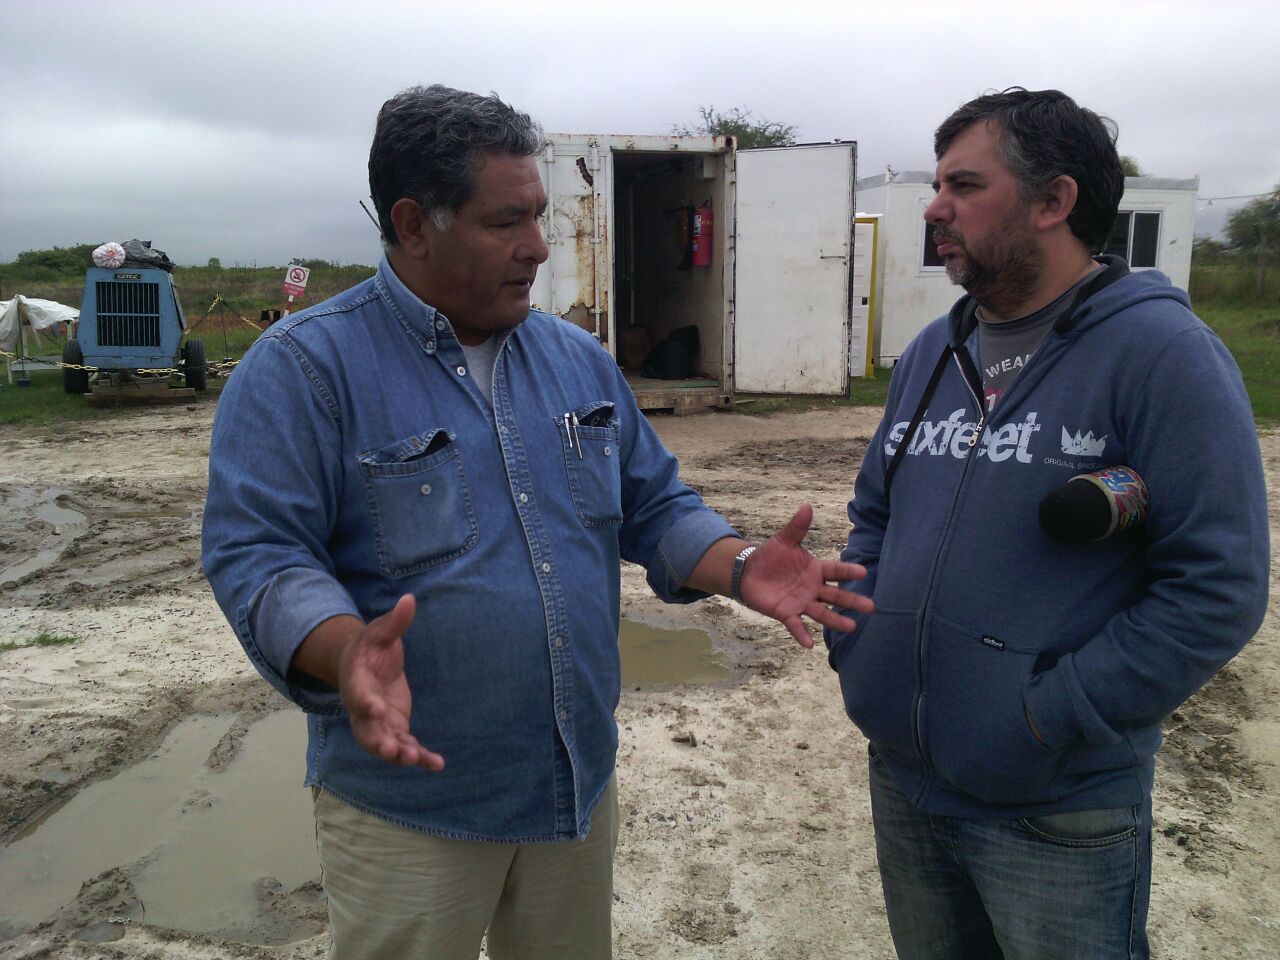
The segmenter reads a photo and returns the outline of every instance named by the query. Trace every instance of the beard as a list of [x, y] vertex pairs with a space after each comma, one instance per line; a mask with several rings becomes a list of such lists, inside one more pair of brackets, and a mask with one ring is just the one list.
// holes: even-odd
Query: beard
[[1024, 223], [1024, 211], [1013, 211], [986, 237], [968, 244], [962, 235], [939, 227], [934, 230], [934, 243], [946, 240], [961, 247], [963, 254], [946, 258], [945, 268], [949, 279], [955, 284], [961, 286], [992, 314], [1007, 319], [1016, 319], [1018, 306], [1030, 299], [1042, 278], [1044, 270], [1044, 256]]

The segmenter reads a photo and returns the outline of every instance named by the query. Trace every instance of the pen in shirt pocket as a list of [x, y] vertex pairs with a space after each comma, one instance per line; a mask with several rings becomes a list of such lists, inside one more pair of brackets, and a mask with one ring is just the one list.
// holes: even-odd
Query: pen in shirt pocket
[[574, 449], [574, 444], [573, 437], [571, 433], [570, 423], [572, 414], [566, 411], [562, 416], [562, 421], [567, 442], [570, 449]]

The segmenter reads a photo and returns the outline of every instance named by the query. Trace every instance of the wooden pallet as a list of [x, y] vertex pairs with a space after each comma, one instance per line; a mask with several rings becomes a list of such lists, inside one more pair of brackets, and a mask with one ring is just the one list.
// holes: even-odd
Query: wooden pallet
[[93, 383], [90, 391], [85, 396], [87, 404], [92, 407], [136, 406], [159, 405], [190, 402], [195, 398], [196, 392], [192, 387], [171, 387], [165, 382], [140, 383], [135, 381], [123, 384]]
[[707, 379], [697, 379], [681, 381], [667, 381], [643, 377], [633, 371], [627, 370], [625, 376], [641, 410], [671, 410], [676, 416], [712, 409], [730, 409], [734, 403], [732, 397], [723, 391], [719, 382]]

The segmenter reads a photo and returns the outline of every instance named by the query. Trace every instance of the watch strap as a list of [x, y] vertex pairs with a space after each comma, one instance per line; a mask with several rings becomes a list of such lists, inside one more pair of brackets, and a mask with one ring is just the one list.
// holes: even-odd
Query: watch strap
[[747, 545], [735, 556], [732, 571], [730, 590], [730, 597], [737, 601], [742, 601], [741, 590], [742, 579], [747, 559], [756, 551], [757, 545]]

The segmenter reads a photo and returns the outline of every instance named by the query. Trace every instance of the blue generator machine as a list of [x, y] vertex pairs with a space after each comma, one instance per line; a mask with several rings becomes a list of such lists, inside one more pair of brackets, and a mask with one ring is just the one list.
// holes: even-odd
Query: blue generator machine
[[115, 384], [170, 376], [152, 371], [175, 370], [182, 376], [187, 387], [205, 391], [207, 369], [203, 342], [185, 337], [188, 326], [171, 275], [161, 268], [125, 267], [114, 269], [92, 267], [86, 273], [81, 310], [75, 336], [68, 339], [63, 351], [63, 362], [74, 366], [63, 367], [65, 392], [85, 394], [89, 390], [92, 371], [78, 367], [95, 367], [94, 380], [106, 379]]

